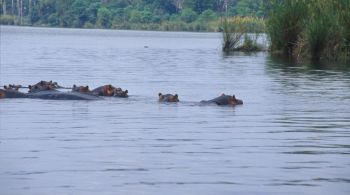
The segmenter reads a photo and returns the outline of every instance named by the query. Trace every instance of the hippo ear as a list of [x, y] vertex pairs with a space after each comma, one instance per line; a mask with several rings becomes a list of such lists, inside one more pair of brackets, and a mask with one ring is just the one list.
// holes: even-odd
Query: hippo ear
[[233, 96], [232, 94], [233, 99], [236, 99], [234, 94]]
[[76, 88], [76, 86], [77, 85], [73, 84], [73, 88]]
[[175, 97], [178, 98], [178, 94], [175, 94]]
[[31, 89], [33, 87], [30, 85], [28, 85], [28, 88]]
[[125, 90], [125, 94], [129, 93], [128, 92], [128, 90]]
[[89, 86], [87, 84], [86, 89], [89, 90]]
[[224, 92], [223, 94], [222, 92], [221, 96], [225, 96]]
[[5, 89], [9, 88], [5, 85], [4, 88]]
[[161, 97], [162, 95], [162, 93], [158, 93], [158, 96]]

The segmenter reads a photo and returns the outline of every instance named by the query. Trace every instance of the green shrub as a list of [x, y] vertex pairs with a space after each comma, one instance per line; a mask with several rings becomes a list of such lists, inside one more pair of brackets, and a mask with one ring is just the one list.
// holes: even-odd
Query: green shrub
[[0, 24], [5, 25], [13, 25], [15, 20], [15, 17], [10, 15], [0, 15]]
[[[257, 40], [259, 33], [264, 31], [265, 28], [263, 19], [252, 17], [233, 17], [231, 18], [226, 18], [223, 22], [222, 28], [223, 32], [223, 44], [222, 48], [224, 52], [233, 51], [259, 51], [263, 50], [263, 47], [257, 44]], [[252, 35], [255, 35], [255, 40], [251, 39], [253, 38], [246, 33], [252, 33]], [[243, 43], [241, 42], [243, 38]]]

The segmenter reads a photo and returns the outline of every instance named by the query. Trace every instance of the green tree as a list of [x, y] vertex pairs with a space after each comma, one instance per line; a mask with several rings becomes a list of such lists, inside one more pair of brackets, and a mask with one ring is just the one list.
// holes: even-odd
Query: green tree
[[183, 9], [180, 16], [181, 20], [188, 23], [195, 21], [197, 18], [197, 16], [196, 11], [195, 13], [192, 9], [186, 8], [187, 9]]
[[210, 10], [205, 10], [198, 18], [198, 20], [203, 21], [203, 22], [212, 20], [216, 18], [216, 15], [214, 11]]
[[264, 15], [263, 6], [263, 0], [242, 0], [238, 2], [235, 8], [237, 15], [242, 16], [254, 16], [261, 17]]
[[111, 25], [112, 15], [111, 11], [105, 7], [102, 7], [98, 9], [97, 14], [97, 25], [100, 27], [106, 28], [110, 28]]
[[191, 9], [199, 14], [206, 10], [211, 9], [214, 7], [215, 3], [215, 1], [211, 0], [184, 0], [184, 6], [185, 8], [189, 8]]

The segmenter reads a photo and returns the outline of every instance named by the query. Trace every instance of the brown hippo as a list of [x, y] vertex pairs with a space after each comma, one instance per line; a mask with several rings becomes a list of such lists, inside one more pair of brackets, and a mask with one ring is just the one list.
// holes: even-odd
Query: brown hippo
[[92, 93], [99, 96], [113, 96], [114, 92], [114, 88], [113, 86], [109, 84], [110, 85], [106, 85], [98, 87], [92, 90]]
[[174, 95], [170, 94], [166, 94], [164, 95], [161, 93], [158, 94], [159, 98], [159, 102], [179, 102], [178, 95], [176, 94]]
[[128, 97], [128, 90], [123, 91], [121, 88], [116, 88], [114, 92], [114, 95], [112, 96], [119, 97]]
[[[28, 98], [40, 99], [59, 100], [96, 100], [100, 99], [100, 98], [90, 93], [91, 94], [85, 93], [81, 93], [80, 91], [80, 87], [76, 87], [74, 91], [74, 85], [72, 92], [62, 92], [55, 89], [60, 88], [64, 88], [60, 86], [55, 82], [49, 81], [50, 82], [45, 81], [41, 81], [33, 86], [29, 86], [30, 89], [28, 94]], [[85, 87], [81, 87], [81, 90], [86, 90]]]
[[123, 91], [121, 88], [117, 88], [109, 84], [110, 85], [99, 86], [101, 87], [96, 88], [90, 92], [92, 92], [92, 94], [100, 96], [107, 96], [124, 97], [128, 97], [128, 90]]
[[222, 95], [216, 98], [209, 100], [205, 101], [207, 100], [203, 100], [199, 103], [206, 104], [211, 104], [213, 103], [219, 105], [238, 105], [243, 104], [243, 101], [238, 99], [236, 99], [235, 95], [229, 96], [231, 95], [226, 95], [223, 93]]
[[4, 86], [4, 89], [0, 89], [0, 99], [7, 98], [26, 98], [27, 96], [27, 95], [19, 91], [19, 88], [23, 86], [19, 85], [7, 85], [9, 86]]
[[72, 88], [72, 92], [88, 93], [92, 93], [89, 88], [89, 86], [77, 86], [74, 84]]
[[30, 85], [28, 86], [29, 90], [29, 93], [34, 92], [36, 92], [46, 90], [51, 90], [56, 89], [62, 87], [58, 85], [57, 82], [47, 81], [42, 81], [38, 82], [38, 83], [34, 85]]

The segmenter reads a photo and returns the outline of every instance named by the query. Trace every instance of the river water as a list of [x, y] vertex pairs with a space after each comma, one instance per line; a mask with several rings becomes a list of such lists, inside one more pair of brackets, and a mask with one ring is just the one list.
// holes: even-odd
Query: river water
[[[270, 57], [265, 53], [224, 55], [221, 51], [221, 35], [213, 33], [160, 32], [13, 27], [1, 26], [1, 49], [0, 84], [33, 84], [41, 80], [53, 80], [64, 86], [88, 85], [92, 88], [109, 83], [129, 90], [130, 97], [126, 99], [110, 98], [97, 101], [65, 101], [26, 99], [0, 99], [0, 194], [238, 194], [350, 194], [350, 69], [325, 66], [288, 65]], [[235, 107], [197, 106], [195, 102], [216, 97], [222, 93], [233, 94], [244, 101], [244, 105]], [[157, 102], [158, 92], [179, 94], [180, 104], [162, 104]]]

